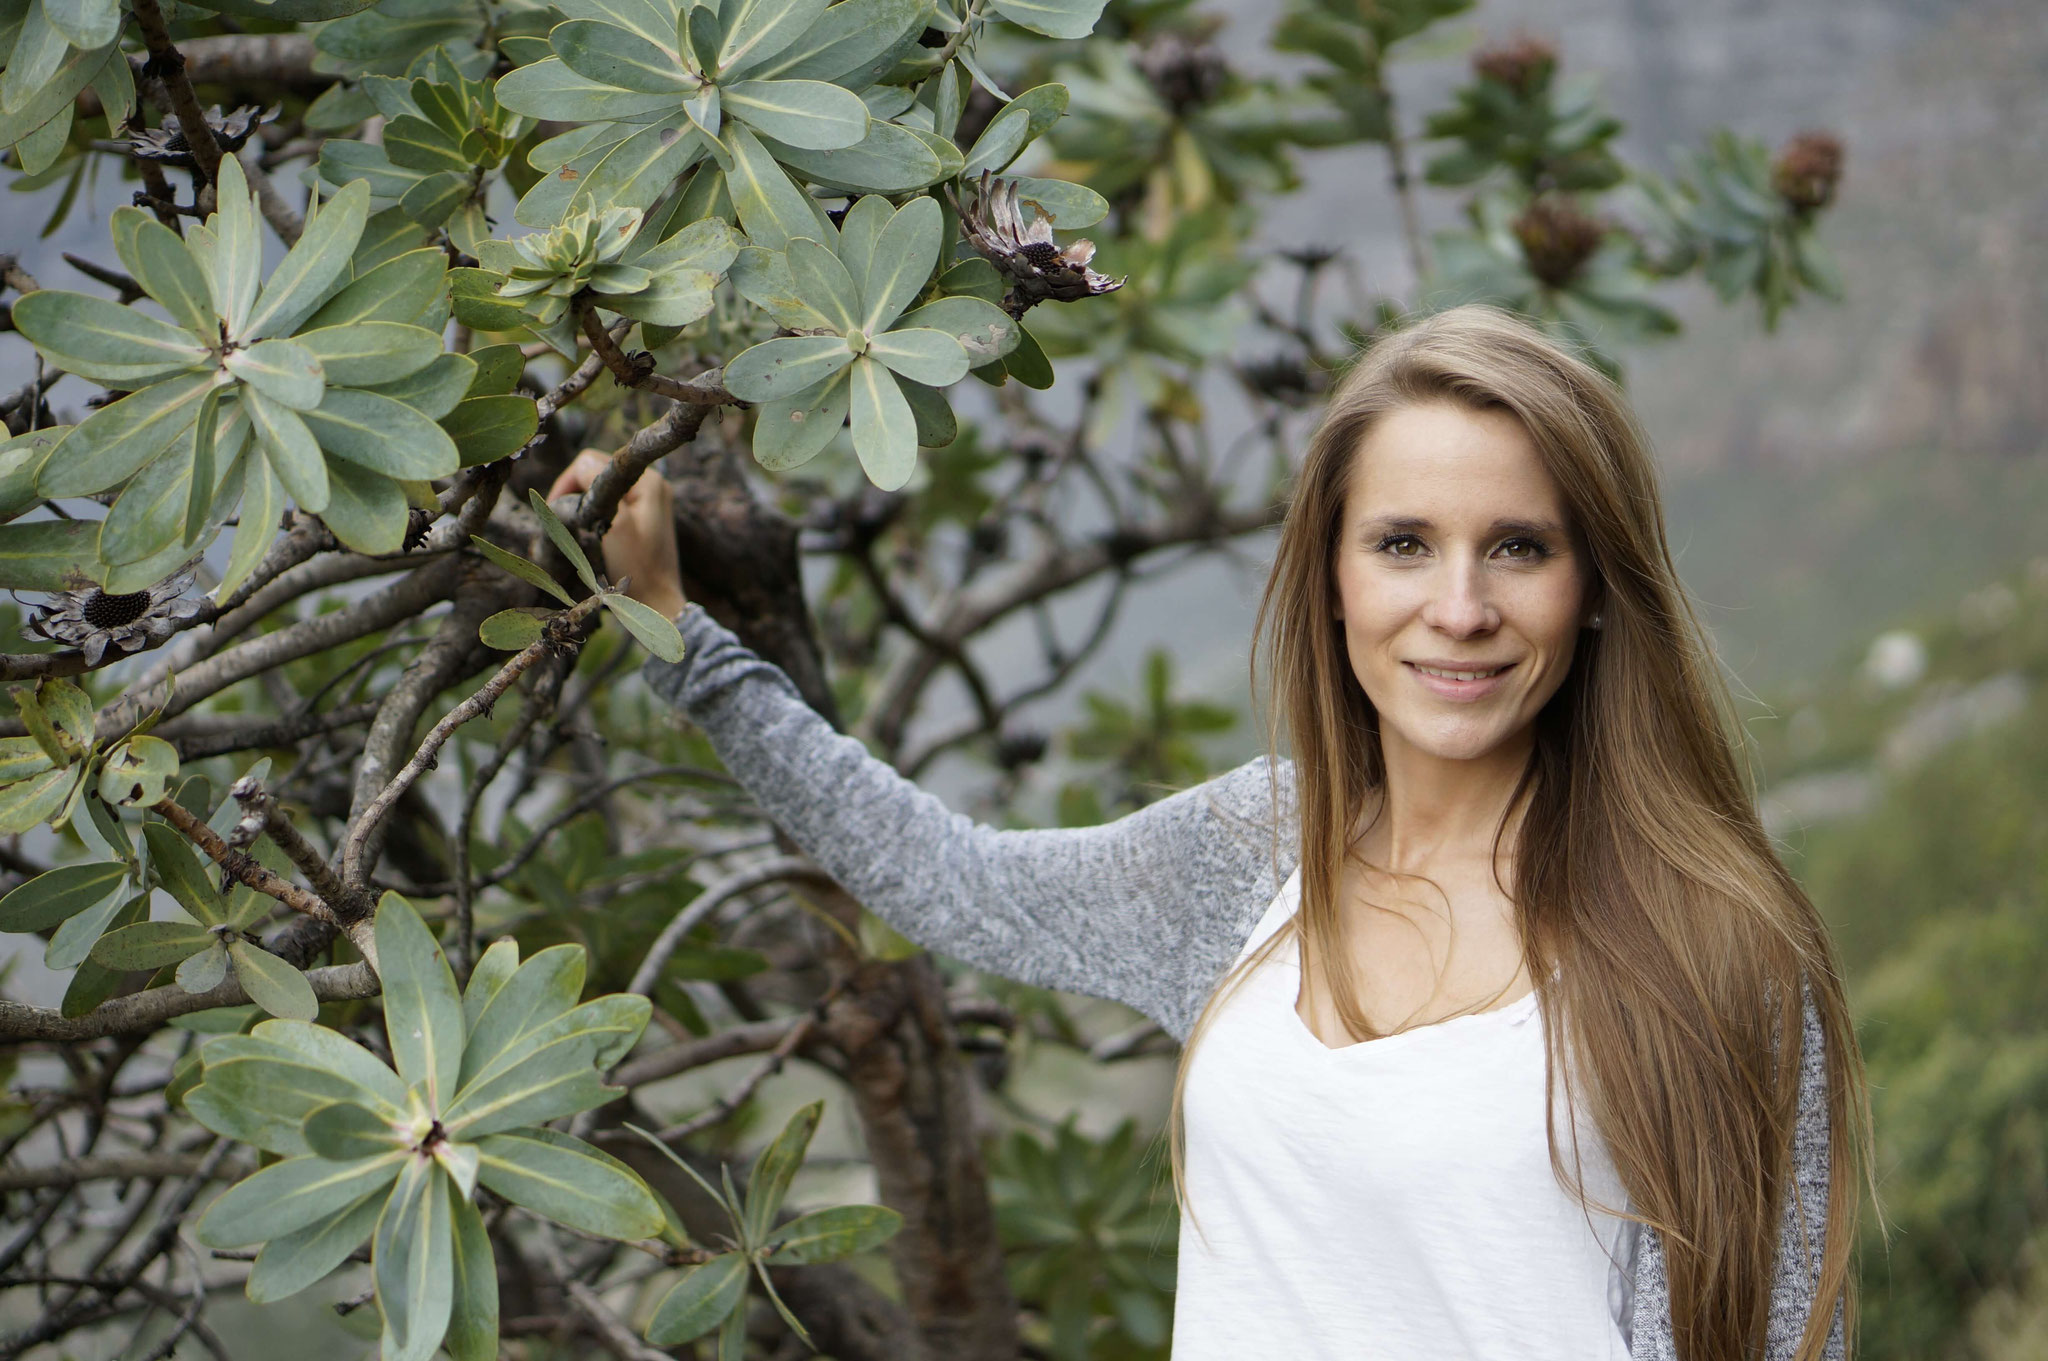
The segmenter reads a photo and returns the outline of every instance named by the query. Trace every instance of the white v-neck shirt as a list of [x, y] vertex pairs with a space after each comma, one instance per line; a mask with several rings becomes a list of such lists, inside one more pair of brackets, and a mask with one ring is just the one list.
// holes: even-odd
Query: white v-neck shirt
[[[1301, 972], [1298, 947], [1277, 950], [1224, 1005], [1196, 1046], [1184, 1090], [1186, 1188], [1194, 1217], [1180, 1224], [1173, 1361], [1510, 1361], [1627, 1361], [1638, 1224], [1580, 1206], [1560, 1185], [1551, 1166], [1545, 1132], [1543, 1019], [1535, 992], [1499, 1008], [1335, 1049], [1325, 1046], [1295, 1012]], [[1627, 1206], [1603, 1141], [1582, 1111], [1576, 1126], [1586, 1190], [1598, 1205]], [[1238, 955], [1241, 961], [1299, 908], [1299, 870], [1286, 882]], [[1567, 1170], [1573, 1156], [1560, 1079], [1558, 1136]]]

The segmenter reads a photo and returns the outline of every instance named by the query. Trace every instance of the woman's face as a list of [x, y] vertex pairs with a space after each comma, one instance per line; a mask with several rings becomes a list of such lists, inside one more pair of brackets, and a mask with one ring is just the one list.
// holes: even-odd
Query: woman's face
[[[1432, 403], [1400, 408], [1380, 418], [1356, 452], [1335, 563], [1340, 618], [1353, 671], [1379, 715], [1382, 744], [1393, 761], [1400, 745], [1440, 759], [1475, 759], [1525, 740], [1529, 726], [1569, 673], [1579, 632], [1598, 605], [1587, 598], [1592, 573], [1574, 549], [1563, 498], [1520, 421], [1508, 413]], [[1466, 672], [1467, 679], [1431, 673]]]

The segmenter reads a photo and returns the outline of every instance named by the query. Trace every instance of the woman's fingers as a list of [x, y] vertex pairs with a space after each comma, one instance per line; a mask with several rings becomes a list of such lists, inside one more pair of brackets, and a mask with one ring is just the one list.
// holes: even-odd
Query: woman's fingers
[[558, 475], [550, 487], [546, 499], [550, 501], [561, 495], [586, 491], [601, 471], [610, 464], [611, 455], [598, 450], [586, 448]]

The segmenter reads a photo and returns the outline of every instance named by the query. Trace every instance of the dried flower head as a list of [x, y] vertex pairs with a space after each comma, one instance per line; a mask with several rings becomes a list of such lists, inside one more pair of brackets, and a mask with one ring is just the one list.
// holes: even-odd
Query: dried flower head
[[[162, 127], [141, 129], [130, 135], [129, 144], [131, 154], [138, 158], [191, 169], [196, 163], [183, 129], [172, 116]], [[217, 103], [204, 111], [205, 120], [221, 150], [228, 155], [238, 151], [261, 124], [273, 121], [279, 114], [282, 105], [274, 105], [266, 110], [254, 105], [245, 105], [224, 116]]]
[[1510, 225], [1522, 248], [1532, 275], [1551, 288], [1564, 288], [1570, 284], [1599, 245], [1609, 226], [1603, 219], [1583, 213], [1566, 195], [1547, 194], [1538, 196]]
[[985, 170], [980, 179], [975, 196], [964, 206], [956, 201], [966, 239], [1011, 285], [1003, 304], [1012, 316], [1019, 316], [1031, 306], [1048, 299], [1067, 301], [1103, 294], [1121, 287], [1125, 280], [1111, 279], [1088, 268], [1096, 248], [1090, 240], [1080, 239], [1063, 248], [1054, 241], [1051, 220], [1037, 204], [1032, 205], [1033, 219], [1027, 227], [1022, 220], [1015, 181], [993, 179]]
[[1134, 55], [1133, 62], [1176, 118], [1202, 106], [1216, 101], [1230, 73], [1222, 52], [1205, 38], [1176, 31], [1164, 31], [1141, 46]]
[[203, 600], [184, 597], [200, 559], [195, 557], [155, 585], [136, 592], [110, 595], [96, 585], [52, 593], [49, 601], [35, 607], [25, 627], [43, 638], [80, 649], [88, 666], [98, 666], [109, 646], [124, 654], [160, 645], [179, 631], [179, 625], [203, 609]]
[[1557, 52], [1552, 44], [1529, 35], [1520, 34], [1508, 42], [1476, 51], [1471, 59], [1475, 74], [1506, 86], [1525, 99], [1541, 93], [1549, 84], [1557, 66]]
[[1792, 138], [1781, 150], [1773, 166], [1773, 187], [1797, 212], [1810, 213], [1824, 207], [1831, 201], [1841, 176], [1844, 156], [1843, 144], [1836, 136], [1823, 131], [1806, 131]]

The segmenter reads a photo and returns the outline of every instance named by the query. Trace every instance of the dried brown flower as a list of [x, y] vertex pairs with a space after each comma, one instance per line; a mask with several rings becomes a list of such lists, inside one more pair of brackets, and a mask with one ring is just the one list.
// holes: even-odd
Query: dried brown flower
[[25, 627], [45, 639], [79, 648], [88, 666], [98, 666], [109, 646], [124, 654], [160, 645], [179, 631], [180, 624], [204, 608], [201, 599], [183, 597], [199, 562], [196, 556], [157, 584], [136, 592], [110, 595], [94, 584], [77, 590], [53, 592], [49, 601], [34, 607]]
[[1072, 301], [1113, 291], [1124, 283], [1088, 269], [1096, 248], [1092, 242], [1082, 238], [1063, 248], [1054, 241], [1051, 220], [1037, 204], [1032, 204], [1033, 219], [1027, 226], [1022, 219], [1015, 181], [994, 179], [984, 171], [974, 196], [967, 204], [956, 203], [967, 240], [1011, 285], [1003, 303], [1012, 316], [1019, 316], [1030, 307], [1044, 300]]
[[1557, 53], [1553, 44], [1522, 33], [1505, 43], [1475, 51], [1472, 61], [1474, 71], [1480, 77], [1493, 80], [1508, 87], [1524, 98], [1532, 97], [1546, 88], [1556, 69]]
[[[183, 130], [173, 115], [162, 127], [140, 129], [129, 136], [130, 153], [138, 158], [191, 169], [196, 163]], [[204, 111], [205, 120], [221, 150], [228, 155], [238, 151], [261, 124], [275, 120], [282, 106], [274, 105], [266, 110], [254, 105], [245, 105], [224, 116], [217, 103]]]
[[1825, 131], [1806, 131], [1792, 138], [1781, 150], [1773, 166], [1773, 187], [1797, 212], [1810, 213], [1827, 205], [1832, 199], [1841, 177], [1844, 155], [1843, 146], [1839, 138]]
[[1581, 211], [1568, 197], [1560, 194], [1547, 194], [1536, 197], [1510, 225], [1521, 245], [1531, 273], [1550, 288], [1565, 288], [1578, 274], [1589, 257], [1595, 252], [1608, 228], [1606, 221]]

